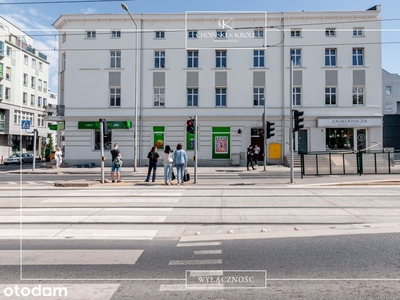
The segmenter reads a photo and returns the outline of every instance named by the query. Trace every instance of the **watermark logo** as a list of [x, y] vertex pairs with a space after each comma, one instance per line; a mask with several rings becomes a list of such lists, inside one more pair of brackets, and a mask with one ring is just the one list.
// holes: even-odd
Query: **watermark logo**
[[219, 19], [218, 22], [218, 27], [221, 29], [234, 29], [234, 19], [232, 18], [228, 19]]
[[266, 270], [209, 270], [186, 270], [186, 288], [189, 289], [266, 289]]
[[66, 287], [59, 287], [45, 286], [39, 285], [30, 287], [26, 286], [22, 287], [16, 285], [13, 287], [8, 287], [4, 288], [3, 292], [4, 296], [9, 297], [29, 297], [30, 300], [32, 296], [33, 297], [68, 297], [68, 292]]

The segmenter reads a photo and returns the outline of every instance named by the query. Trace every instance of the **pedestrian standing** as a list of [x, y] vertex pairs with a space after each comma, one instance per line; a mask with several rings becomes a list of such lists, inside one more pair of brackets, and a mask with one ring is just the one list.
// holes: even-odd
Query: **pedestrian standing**
[[147, 158], [149, 159], [149, 164], [147, 177], [145, 181], [148, 182], [149, 182], [152, 169], [153, 171], [152, 182], [155, 182], [156, 178], [156, 173], [158, 162], [158, 158], [159, 160], [160, 156], [157, 151], [157, 147], [155, 146], [153, 146], [151, 150], [148, 154]]
[[178, 142], [176, 149], [176, 150], [173, 155], [173, 160], [177, 170], [177, 185], [184, 184], [184, 171], [187, 166], [187, 156], [186, 152], [182, 148], [182, 144]]
[[59, 169], [62, 163], [62, 152], [60, 147], [57, 147], [56, 149], [57, 151], [55, 153], [56, 164], [56, 168]]
[[173, 152], [168, 144], [167, 146], [166, 144], [165, 149], [163, 154], [164, 174], [164, 180], [166, 185], [172, 185], [172, 165], [173, 160], [172, 155]]
[[254, 150], [252, 145], [248, 145], [250, 146], [247, 149], [247, 170], [251, 170], [249, 168], [249, 163], [254, 171], [254, 169], [255, 169], [253, 165], [253, 160]]
[[117, 182], [121, 182], [121, 175], [122, 161], [122, 157], [121, 153], [119, 149], [118, 150], [119, 146], [117, 143], [115, 143], [113, 149], [109, 152], [111, 152], [111, 179], [113, 184], [115, 181], [115, 172], [117, 176]]
[[255, 168], [256, 166], [257, 168], [259, 155], [260, 149], [260, 148], [256, 143], [253, 148], [254, 150], [253, 159]]
[[45, 150], [45, 158], [46, 162], [50, 162], [51, 149], [50, 148], [48, 144], [47, 143]]

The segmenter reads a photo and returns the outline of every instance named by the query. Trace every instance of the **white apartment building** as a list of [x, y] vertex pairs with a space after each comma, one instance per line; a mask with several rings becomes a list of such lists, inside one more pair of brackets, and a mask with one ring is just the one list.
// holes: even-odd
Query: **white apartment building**
[[[244, 154], [249, 144], [258, 144], [264, 154], [263, 138], [259, 137], [265, 104], [267, 121], [275, 123], [275, 135], [267, 141], [266, 155], [269, 163], [282, 163], [285, 156], [290, 154], [289, 144], [291, 115], [290, 102], [292, 98], [294, 109], [304, 112], [304, 128], [294, 134], [294, 149], [296, 153], [300, 151], [344, 151], [374, 149], [382, 142], [382, 80], [381, 57], [381, 10], [379, 5], [364, 11], [304, 12], [190, 12], [178, 14], [135, 14], [133, 22], [128, 14], [62, 15], [52, 24], [59, 32], [59, 102], [65, 105], [65, 156], [68, 163], [100, 162], [100, 142], [99, 119], [106, 119], [112, 129], [103, 142], [107, 151], [113, 143], [119, 143], [126, 166], [133, 163], [135, 126], [137, 126], [138, 160], [140, 166], [147, 163], [147, 153], [153, 145], [159, 146], [160, 152], [167, 143], [174, 149], [177, 143], [182, 143], [191, 158], [193, 154], [194, 136], [186, 132], [186, 121], [195, 115], [198, 119], [198, 162], [200, 166], [229, 165], [239, 157], [241, 164], [245, 162]], [[132, 128], [125, 122], [132, 121]]]
[[[38, 130], [37, 151], [37, 155], [39, 155], [42, 138], [46, 136], [47, 131], [43, 113], [44, 109], [47, 105], [48, 92], [49, 64], [46, 56], [33, 47], [34, 39], [0, 16], [0, 159], [5, 158], [14, 152], [28, 152], [33, 153], [33, 129]], [[21, 130], [21, 120], [30, 120], [30, 130]]]

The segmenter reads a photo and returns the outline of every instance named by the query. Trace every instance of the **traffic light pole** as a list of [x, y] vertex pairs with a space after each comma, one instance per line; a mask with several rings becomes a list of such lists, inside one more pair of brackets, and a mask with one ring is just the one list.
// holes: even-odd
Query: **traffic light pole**
[[290, 183], [293, 183], [294, 179], [294, 172], [293, 165], [294, 161], [293, 144], [294, 140], [293, 135], [293, 57], [291, 52], [290, 55], [290, 94], [289, 92], [290, 100], [290, 104], [289, 125], [289, 138], [290, 158]]
[[263, 161], [264, 171], [266, 171], [267, 152], [267, 124], [266, 109], [266, 105], [265, 96], [264, 99], [264, 112], [263, 117], [264, 115], [263, 122], [263, 128], [264, 136], [263, 140], [264, 144], [264, 154]]
[[104, 122], [103, 124], [104, 120], [102, 119], [100, 119], [100, 137], [101, 161], [101, 183], [105, 183], [104, 172]]
[[197, 168], [198, 156], [197, 158], [198, 150], [198, 122], [197, 115], [195, 115], [194, 118], [194, 156], [194, 184], [197, 184]]
[[36, 155], [36, 141], [38, 133], [38, 131], [39, 130], [35, 129], [33, 131], [34, 136], [33, 141], [33, 158], [32, 167], [32, 171], [35, 171], [35, 167]]

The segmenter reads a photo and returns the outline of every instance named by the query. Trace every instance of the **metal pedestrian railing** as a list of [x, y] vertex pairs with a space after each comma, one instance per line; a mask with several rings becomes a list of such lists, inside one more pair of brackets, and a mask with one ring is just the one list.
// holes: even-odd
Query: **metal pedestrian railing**
[[400, 174], [400, 165], [395, 165], [395, 157], [400, 154], [396, 151], [384, 151], [370, 151], [348, 152], [328, 152], [306, 153], [300, 154], [301, 160], [301, 173], [302, 177], [306, 175], [351, 175], [360, 174], [389, 174], [396, 173]]

